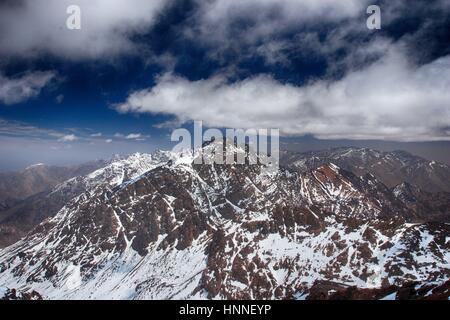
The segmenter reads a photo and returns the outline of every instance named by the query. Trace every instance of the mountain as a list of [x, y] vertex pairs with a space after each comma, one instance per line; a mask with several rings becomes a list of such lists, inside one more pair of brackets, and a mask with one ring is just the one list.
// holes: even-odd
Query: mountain
[[48, 191], [55, 187], [56, 185], [76, 176], [85, 175], [105, 165], [105, 161], [95, 161], [80, 165], [63, 167], [53, 166], [49, 166], [42, 164], [33, 165], [22, 171], [16, 172], [10, 172], [0, 173], [0, 211], [5, 211], [29, 197], [39, 193]]
[[423, 190], [406, 182], [405, 182], [393, 188], [394, 195], [407, 206], [410, 211], [416, 214], [417, 219], [425, 221], [447, 222], [450, 223], [450, 193], [446, 192], [436, 192], [432, 193]]
[[445, 164], [427, 160], [410, 154], [404, 151], [382, 152], [366, 148], [359, 148], [349, 147], [347, 148], [337, 148], [320, 151], [313, 151], [305, 153], [290, 152], [288, 151], [284, 152], [282, 158], [282, 164], [291, 168], [303, 171], [308, 170], [327, 163], [333, 163], [360, 176], [369, 173], [373, 175], [387, 186], [392, 188], [404, 182], [417, 186], [423, 190], [430, 192], [450, 192], [450, 167]]
[[[200, 154], [197, 149], [195, 153], [160, 153], [131, 161], [125, 160], [119, 175], [113, 175], [99, 183], [91, 181], [85, 191], [72, 199], [52, 218], [39, 225], [25, 238], [0, 252], [0, 284], [8, 289], [46, 299], [298, 299], [370, 298], [375, 299], [410, 298], [449, 298], [450, 224], [439, 222], [417, 222], [416, 213], [410, 210], [399, 188], [391, 189], [370, 173], [359, 176], [331, 162], [304, 170], [284, 168], [277, 172], [266, 171], [263, 165], [211, 164], [195, 165], [192, 160]], [[236, 152], [228, 146], [226, 152]], [[125, 174], [129, 168], [135, 174]], [[203, 148], [214, 148], [214, 143]], [[103, 172], [117, 172], [109, 169]]]
[[[45, 191], [33, 195], [21, 201], [17, 201], [17, 204], [6, 210], [0, 211], [0, 248], [14, 243], [24, 236], [32, 229], [47, 218], [52, 217], [68, 202], [73, 198], [89, 190], [92, 186], [113, 187], [122, 183], [123, 180], [130, 179], [152, 168], [152, 161], [149, 155], [136, 154], [124, 159], [117, 157], [110, 161], [99, 161], [92, 163], [88, 163], [80, 166], [64, 168], [56, 168], [39, 166], [39, 172], [41, 177], [45, 176], [42, 172], [50, 172], [59, 171], [65, 173], [58, 177], [67, 176], [73, 176], [75, 177], [56, 185], [51, 189], [47, 190], [51, 184], [49, 184], [33, 189], [36, 191], [45, 187]], [[18, 174], [24, 176], [35, 174], [36, 167], [34, 167]], [[54, 178], [52, 183], [57, 180], [54, 174], [48, 174]]]
[[302, 153], [290, 152], [284, 152], [281, 159], [283, 165], [293, 170], [306, 171], [328, 163], [335, 163], [359, 176], [372, 175], [391, 189], [396, 197], [410, 210], [411, 215], [415, 216], [415, 221], [431, 221], [450, 222], [450, 167], [444, 164], [426, 160], [403, 151], [383, 152], [366, 148], [346, 147], [348, 148], [336, 148], [327, 150]]

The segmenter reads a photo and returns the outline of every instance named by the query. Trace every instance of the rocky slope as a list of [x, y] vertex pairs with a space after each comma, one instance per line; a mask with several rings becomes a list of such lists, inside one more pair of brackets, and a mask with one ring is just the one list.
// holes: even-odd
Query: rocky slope
[[115, 157], [112, 161], [100, 161], [93, 163], [80, 166], [70, 174], [76, 174], [76, 176], [55, 186], [55, 187], [47, 191], [38, 193], [23, 200], [7, 210], [0, 211], [0, 249], [14, 243], [24, 236], [32, 229], [47, 218], [52, 217], [58, 213], [58, 211], [72, 199], [93, 187], [108, 187], [112, 188], [145, 172], [153, 167], [155, 163], [152, 159], [150, 155], [140, 154], [136, 154], [126, 158]]
[[260, 165], [193, 165], [194, 154], [165, 154], [148, 158], [148, 166], [138, 162], [146, 169], [133, 175], [121, 175], [117, 182], [107, 185], [94, 183], [63, 207], [54, 218], [47, 220], [21, 241], [0, 252], [0, 284], [11, 289], [28, 292], [33, 289], [45, 298], [74, 299], [174, 299], [178, 298], [251, 299], [402, 298], [448, 297], [448, 281], [450, 274], [450, 225], [438, 222], [417, 222], [417, 217], [401, 197], [371, 174], [359, 176], [330, 163], [303, 170], [284, 169], [270, 174]]
[[406, 205], [408, 209], [415, 214], [418, 221], [423, 221], [450, 222], [450, 193], [446, 192], [436, 192], [432, 193], [423, 190], [406, 182], [405, 182], [392, 189], [395, 196]]
[[404, 182], [417, 186], [423, 190], [430, 192], [450, 192], [450, 167], [445, 164], [427, 160], [410, 154], [404, 151], [382, 152], [370, 149], [349, 147], [350, 148], [338, 148], [320, 151], [315, 151], [303, 153], [291, 152], [284, 152], [282, 159], [282, 164], [291, 168], [303, 171], [311, 169], [327, 163], [333, 163], [360, 176], [369, 173], [373, 175], [387, 186], [392, 188]]

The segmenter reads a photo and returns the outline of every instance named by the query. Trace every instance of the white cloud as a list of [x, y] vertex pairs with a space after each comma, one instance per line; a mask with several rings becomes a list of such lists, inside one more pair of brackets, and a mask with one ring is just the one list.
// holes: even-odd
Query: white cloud
[[144, 135], [141, 133], [133, 133], [127, 134], [117, 133], [113, 136], [116, 138], [126, 140], [144, 141], [149, 137], [148, 135]]
[[114, 141], [111, 139], [107, 139], [104, 141], [108, 144], [112, 143]]
[[[439, 25], [443, 23], [442, 18], [448, 16], [450, 7], [448, 0], [430, 1], [424, 3], [399, 0], [384, 1], [380, 4], [382, 11], [382, 26], [390, 31], [379, 33], [367, 29], [366, 20], [369, 15], [365, 12], [368, 6], [375, 3], [370, 0], [248, 0], [240, 1], [218, 0], [196, 0], [198, 6], [182, 34], [195, 43], [200, 43], [208, 49], [208, 58], [218, 61], [231, 70], [241, 67], [240, 62], [262, 57], [267, 65], [280, 64], [287, 67], [293, 57], [318, 58], [328, 62], [331, 68], [338, 72], [348, 64], [348, 60], [352, 60], [351, 49], [368, 45], [367, 41], [381, 36], [390, 37], [401, 19], [412, 19], [417, 22], [417, 28], [412, 28], [409, 33], [411, 47], [422, 41], [415, 39], [421, 30], [430, 28], [430, 20]], [[361, 65], [361, 60], [354, 63]]]
[[63, 142], [73, 142], [79, 139], [78, 138], [78, 137], [73, 134], [69, 134], [71, 135], [66, 135], [60, 138], [58, 141]]
[[19, 77], [8, 78], [0, 74], [0, 102], [9, 105], [23, 102], [31, 98], [38, 96], [43, 88], [51, 82], [55, 78], [56, 74], [50, 70], [46, 72], [34, 72], [25, 74]]
[[102, 133], [94, 133], [96, 134], [91, 134], [91, 137], [102, 137]]
[[[4, 55], [34, 56], [43, 53], [65, 58], [76, 59], [106, 58], [119, 54], [133, 52], [138, 49], [135, 43], [130, 39], [134, 35], [147, 31], [155, 22], [159, 13], [171, 1], [159, 0], [144, 1], [138, 0], [24, 0], [16, 3], [8, 2], [0, 5], [0, 53]], [[81, 30], [68, 30], [66, 26], [67, 15], [66, 10], [69, 5], [79, 5], [81, 9]]]
[[413, 140], [450, 140], [448, 133], [450, 124], [450, 55], [421, 67], [410, 65], [400, 46], [391, 46], [385, 56], [376, 62], [362, 69], [352, 71], [338, 81], [319, 80], [301, 87], [279, 82], [267, 75], [262, 75], [229, 84], [227, 79], [219, 76], [204, 80], [193, 81], [167, 74], [159, 78], [155, 87], [132, 93], [124, 103], [116, 106], [117, 111], [174, 115], [180, 121], [203, 120], [207, 126], [218, 127], [243, 128], [278, 128], [286, 135], [298, 135], [311, 134], [320, 138], [339, 139], [343, 138], [356, 139], [378, 139], [406, 141]]
[[142, 134], [138, 133], [132, 133], [128, 135], [125, 138], [129, 140], [134, 139], [138, 139], [142, 138]]
[[[365, 27], [364, 16], [369, 0], [324, 0], [320, 1], [314, 0], [252, 0], [240, 1], [218, 0], [207, 1], [197, 0], [198, 10], [194, 13], [190, 27], [183, 31], [185, 35], [197, 41], [213, 45], [217, 55], [221, 55], [221, 50], [228, 48], [232, 50], [238, 50], [242, 46], [258, 44], [261, 40], [268, 41], [273, 41], [275, 37], [281, 33], [293, 31], [305, 26], [317, 25], [317, 23], [332, 23], [341, 21], [348, 18], [362, 18], [361, 25]], [[239, 25], [239, 31], [235, 30]]]

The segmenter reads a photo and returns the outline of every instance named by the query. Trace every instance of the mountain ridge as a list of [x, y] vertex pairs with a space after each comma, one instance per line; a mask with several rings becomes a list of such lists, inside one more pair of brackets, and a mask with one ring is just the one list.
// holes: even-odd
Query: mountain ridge
[[20, 289], [31, 288], [46, 298], [181, 299], [195, 298], [222, 299], [297, 299], [333, 296], [318, 294], [325, 283], [335, 283], [333, 291], [342, 292], [343, 288], [356, 288], [357, 292], [372, 292], [372, 298], [391, 291], [396, 292], [413, 282], [431, 296], [445, 284], [450, 274], [448, 262], [450, 257], [449, 226], [444, 223], [414, 222], [416, 218], [394, 192], [371, 174], [358, 176], [331, 163], [301, 172], [287, 168], [271, 174], [264, 171], [261, 165], [193, 165], [194, 154], [165, 153], [162, 162], [140, 175], [123, 180], [116, 186], [96, 186], [73, 199], [53, 218], [43, 223], [24, 239], [0, 252], [0, 281], [10, 288]]
[[358, 175], [363, 175], [367, 173], [371, 173], [389, 187], [392, 188], [404, 182], [407, 182], [429, 192], [450, 192], [450, 166], [434, 161], [430, 161], [420, 157], [411, 154], [405, 151], [399, 151], [383, 152], [368, 148], [340, 147], [317, 151], [311, 151], [302, 153], [289, 151], [283, 152], [282, 165], [302, 171], [313, 168], [322, 164], [332, 162], [347, 170], [351, 171]]

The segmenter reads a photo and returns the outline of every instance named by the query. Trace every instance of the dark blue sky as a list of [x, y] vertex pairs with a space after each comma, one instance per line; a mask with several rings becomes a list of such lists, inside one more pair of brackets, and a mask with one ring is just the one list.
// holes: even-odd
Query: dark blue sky
[[[304, 143], [304, 149], [325, 145], [359, 144], [374, 145], [389, 149], [399, 147], [444, 161], [450, 161], [442, 146], [447, 150], [449, 145], [443, 142], [413, 144], [427, 147], [412, 148], [403, 142], [447, 140], [450, 136], [449, 108], [441, 105], [448, 97], [445, 92], [436, 92], [433, 97], [424, 96], [442, 116], [431, 120], [419, 130], [415, 131], [405, 123], [421, 119], [399, 121], [401, 112], [390, 114], [389, 107], [383, 113], [371, 115], [372, 103], [360, 114], [339, 109], [339, 114], [333, 116], [317, 97], [305, 98], [315, 92], [324, 92], [328, 104], [333, 105], [338, 95], [333, 90], [345, 86], [350, 93], [355, 79], [367, 75], [368, 83], [388, 97], [398, 94], [368, 82], [384, 78], [369, 68], [378, 63], [389, 79], [389, 67], [405, 80], [412, 96], [417, 93], [417, 101], [422, 99], [420, 87], [437, 87], [428, 77], [443, 65], [450, 53], [450, 6], [447, 1], [377, 1], [382, 11], [382, 30], [368, 30], [366, 26], [367, 17], [365, 1], [339, 5], [302, 4], [294, 1], [264, 2], [253, 0], [243, 6], [226, 4], [221, 0], [212, 1], [210, 5], [194, 0], [163, 2], [156, 9], [145, 2], [113, 0], [117, 7], [123, 8], [123, 17], [114, 16], [107, 7], [100, 13], [93, 11], [86, 1], [71, 1], [79, 4], [83, 12], [82, 33], [62, 31], [66, 16], [64, 11], [55, 19], [61, 4], [47, 0], [48, 10], [30, 10], [18, 3], [2, 2], [0, 32], [0, 117], [3, 127], [0, 133], [1, 169], [14, 169], [36, 162], [64, 163], [83, 161], [116, 153], [151, 150], [156, 147], [168, 147], [172, 126], [161, 128], [160, 124], [178, 119], [177, 125], [189, 126], [190, 120], [203, 120], [208, 125], [222, 127], [238, 126], [242, 123], [249, 123], [248, 127], [285, 127], [285, 135]], [[266, 106], [256, 96], [253, 103], [233, 98], [255, 94], [255, 88], [265, 88], [263, 93], [276, 97], [273, 108], [281, 112], [273, 118], [271, 113], [261, 112]], [[146, 89], [145, 101], [130, 105], [128, 98]], [[232, 118], [236, 111], [251, 107], [255, 110], [237, 115], [243, 122], [220, 119]], [[349, 95], [343, 103], [359, 108], [361, 100]], [[382, 131], [377, 121], [384, 116], [394, 119]], [[402, 69], [395, 69], [396, 59], [409, 61]], [[168, 98], [169, 93], [181, 91], [180, 100]], [[352, 131], [352, 117], [363, 124]], [[31, 154], [23, 150], [25, 145], [37, 147]], [[50, 72], [51, 76], [44, 81], [38, 72]], [[426, 107], [418, 104], [407, 117]], [[117, 105], [127, 105], [127, 112], [118, 112]], [[222, 106], [223, 100], [230, 101], [230, 111]], [[14, 22], [28, 16], [21, 26]], [[391, 108], [406, 108], [404, 103]], [[299, 116], [299, 125], [291, 120]], [[393, 100], [405, 95], [401, 92]]]

